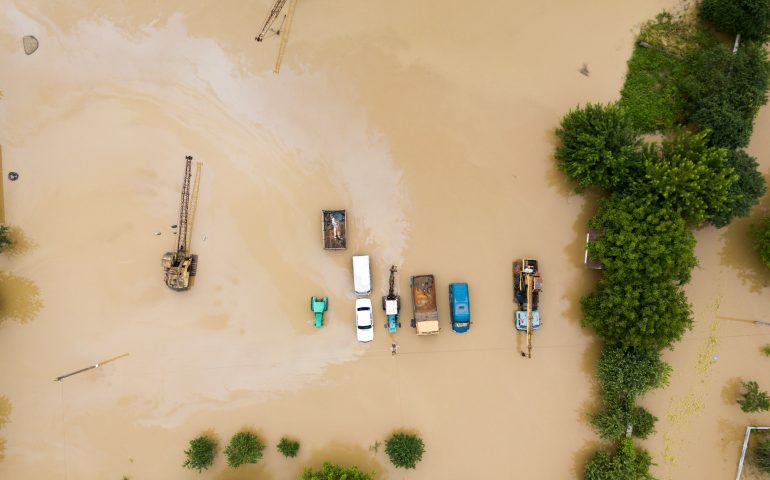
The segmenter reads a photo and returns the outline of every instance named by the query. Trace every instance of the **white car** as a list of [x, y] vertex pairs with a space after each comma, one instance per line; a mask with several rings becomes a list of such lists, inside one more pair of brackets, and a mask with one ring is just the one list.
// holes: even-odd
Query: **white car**
[[372, 304], [370, 299], [365, 298], [363, 299], [357, 299], [355, 303], [356, 307], [356, 328], [357, 338], [359, 342], [369, 342], [373, 340], [374, 332], [373, 321]]

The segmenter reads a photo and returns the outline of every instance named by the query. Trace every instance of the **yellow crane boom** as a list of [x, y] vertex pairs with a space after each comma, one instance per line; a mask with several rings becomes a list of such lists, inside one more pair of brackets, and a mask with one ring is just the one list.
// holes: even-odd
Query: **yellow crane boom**
[[285, 25], [281, 32], [281, 39], [274, 69], [274, 74], [279, 74], [285, 52], [291, 27], [293, 17], [297, 2], [297, 0], [289, 0], [289, 5], [285, 20]]

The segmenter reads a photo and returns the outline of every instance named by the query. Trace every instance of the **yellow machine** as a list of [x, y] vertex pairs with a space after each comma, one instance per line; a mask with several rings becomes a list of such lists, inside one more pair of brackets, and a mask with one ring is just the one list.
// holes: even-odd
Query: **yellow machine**
[[189, 289], [191, 285], [191, 277], [195, 276], [197, 271], [197, 255], [191, 254], [189, 248], [192, 229], [192, 221], [197, 203], [197, 197], [200, 179], [201, 163], [196, 163], [196, 172], [192, 198], [192, 211], [190, 211], [191, 201], [191, 193], [190, 188], [192, 156], [186, 156], [186, 166], [182, 189], [180, 213], [178, 227], [177, 250], [165, 253], [162, 258], [162, 264], [165, 274], [165, 284], [173, 290], [182, 291]]

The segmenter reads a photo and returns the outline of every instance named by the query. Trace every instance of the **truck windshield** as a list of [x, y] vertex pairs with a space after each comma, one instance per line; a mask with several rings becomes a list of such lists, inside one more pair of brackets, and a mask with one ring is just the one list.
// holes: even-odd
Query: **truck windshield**
[[367, 311], [371, 309], [368, 307], [359, 307], [358, 306], [357, 311]]
[[373, 327], [370, 325], [359, 325], [358, 328], [361, 329], [369, 329]]

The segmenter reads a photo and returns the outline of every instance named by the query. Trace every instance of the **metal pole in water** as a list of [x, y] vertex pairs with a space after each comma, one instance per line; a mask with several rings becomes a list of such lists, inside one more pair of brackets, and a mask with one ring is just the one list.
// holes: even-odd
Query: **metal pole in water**
[[95, 364], [67, 374], [58, 377], [53, 381], [60, 381], [66, 378], [89, 370], [99, 368], [99, 367], [108, 363], [127, 356], [130, 354], [125, 352], [124, 354], [111, 358]]

